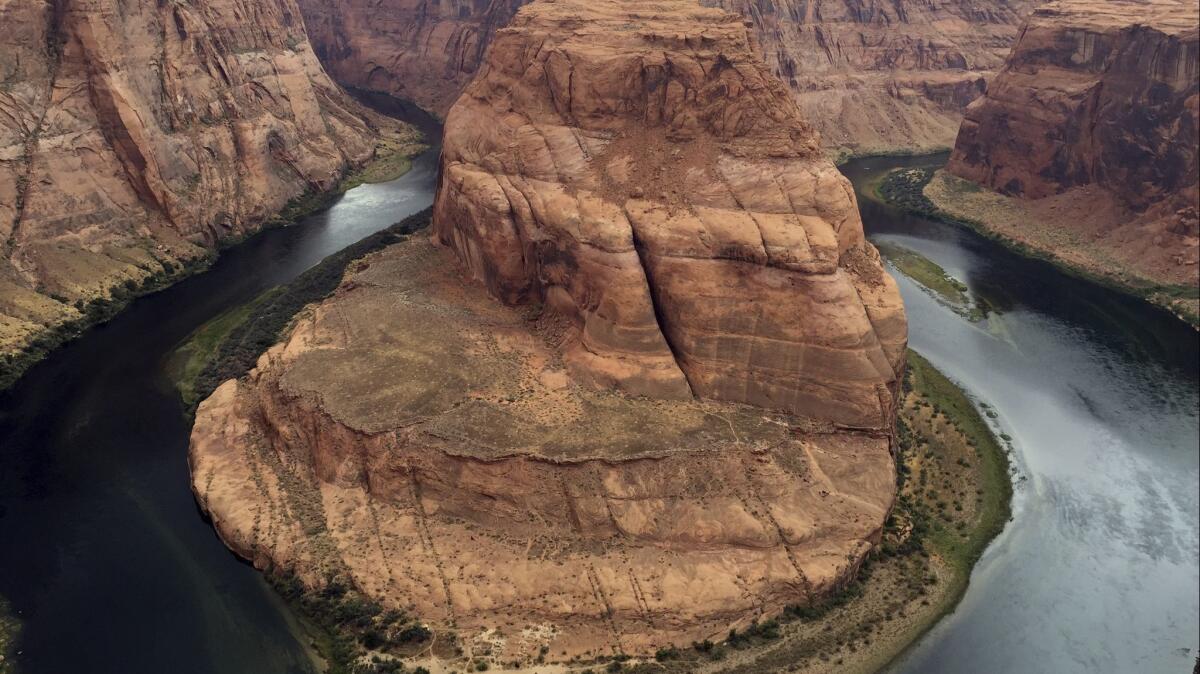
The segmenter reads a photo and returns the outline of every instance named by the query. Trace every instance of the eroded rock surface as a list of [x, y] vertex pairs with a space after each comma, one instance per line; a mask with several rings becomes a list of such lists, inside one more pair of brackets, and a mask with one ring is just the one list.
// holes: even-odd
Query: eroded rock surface
[[487, 47], [496, 31], [506, 25], [525, 0], [445, 0], [431, 3], [425, 0], [298, 0], [315, 49], [332, 76], [344, 85], [387, 94], [411, 101], [442, 117], [478, 70]]
[[[708, 0], [704, 3], [737, 12], [751, 21], [769, 67], [791, 88], [806, 117], [820, 130], [824, 146], [855, 152], [949, 147], [953, 142], [965, 106], [983, 92], [984, 82], [1002, 63], [1030, 4], [1029, 0], [945, 0], [937, 2], [851, 2], [847, 0], [772, 1]], [[429, 3], [409, 0], [299, 0], [318, 53], [335, 78], [344, 84], [409, 98], [443, 116], [478, 69], [495, 31], [506, 25], [525, 0], [494, 0], [482, 3], [453, 2]]]
[[226, 543], [259, 566], [292, 569], [314, 586], [338, 575], [390, 608], [401, 608], [440, 629], [455, 629], [466, 653], [532, 661], [546, 645], [552, 659], [619, 653], [651, 654], [659, 647], [723, 635], [729, 628], [826, 595], [848, 579], [878, 536], [893, 499], [894, 467], [885, 435], [836, 432], [830, 425], [742, 405], [684, 400], [652, 400], [579, 386], [559, 357], [563, 326], [552, 313], [506, 308], [460, 274], [452, 254], [419, 235], [361, 261], [334, 297], [304, 313], [287, 339], [267, 352], [247, 379], [226, 382], [198, 410], [190, 454], [194, 490]]
[[508, 304], [543, 302], [570, 319], [566, 357], [576, 377], [638, 394], [677, 398], [696, 396], [782, 409], [856, 427], [885, 428], [891, 425], [894, 387], [907, 335], [900, 297], [864, 234], [850, 184], [818, 150], [816, 137], [789, 94], [753, 51], [751, 33], [736, 15], [683, 2], [604, 3], [593, 9], [565, 2], [530, 5], [496, 36], [484, 69], [447, 116], [441, 181], [434, 209], [434, 232], [495, 295]]
[[170, 263], [199, 256], [222, 240], [251, 232], [295, 196], [332, 187], [347, 168], [370, 157], [375, 147], [375, 124], [330, 81], [309, 46], [301, 16], [293, 0], [215, 0], [201, 3], [101, 0], [0, 0], [0, 257], [0, 350], [10, 351], [44, 326], [79, 316], [75, 303], [104, 296], [113, 285], [136, 283]]
[[900, 150], [927, 150], [949, 147], [953, 142], [965, 107], [983, 93], [986, 81], [1002, 65], [1023, 20], [1037, 0], [940, 0], [933, 2], [858, 0], [703, 0], [737, 12], [751, 19], [769, 67], [792, 88], [803, 114], [820, 132], [824, 146], [857, 153]]
[[288, 568], [314, 586], [340, 576], [380, 602], [457, 633], [465, 654], [506, 662], [636, 653], [717, 636], [794, 603], [816, 602], [848, 581], [879, 536], [895, 495], [891, 447], [896, 377], [904, 359], [905, 325], [898, 292], [864, 237], [850, 186], [819, 151], [786, 88], [768, 73], [741, 18], [685, 0], [558, 0], [527, 5], [497, 37], [479, 76], [449, 114], [435, 226], [437, 246], [425, 232], [357, 262], [333, 297], [303, 312], [283, 342], [270, 349], [246, 378], [227, 382], [199, 407], [190, 450], [194, 492], [228, 544], [261, 567]]
[[[986, 97], [970, 107], [946, 171], [1007, 195], [1030, 201], [1045, 200], [1077, 202], [1078, 208], [1061, 207], [1062, 212], [1093, 210], [1091, 216], [1054, 218], [1052, 213], [1041, 213], [1044, 226], [1080, 235], [1114, 262], [1094, 265], [1100, 273], [1126, 272], [1157, 281], [1195, 286], [1197, 279], [1198, 223], [1196, 207], [1200, 199], [1197, 147], [1200, 140], [1200, 40], [1197, 21], [1200, 5], [1194, 0], [1125, 1], [1056, 0], [1033, 12], [1002, 72], [990, 83]], [[1040, 236], [1032, 245], [1047, 247]]]

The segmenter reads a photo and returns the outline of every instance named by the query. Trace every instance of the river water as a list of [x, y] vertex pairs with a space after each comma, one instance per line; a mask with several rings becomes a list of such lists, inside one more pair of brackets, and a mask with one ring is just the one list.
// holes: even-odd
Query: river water
[[[911, 282], [897, 273], [909, 318], [911, 347], [997, 412], [1002, 431], [1013, 437], [1016, 478], [1013, 520], [978, 563], [961, 606], [892, 669], [896, 672], [919, 674], [976, 672], [1125, 674], [1191, 672], [1200, 638], [1199, 497], [1198, 334], [1180, 321], [1144, 303], [1064, 275], [1045, 263], [1026, 259], [964, 229], [900, 213], [858, 195], [869, 238], [907, 247], [934, 261], [999, 310], [983, 322], [971, 323]], [[945, 156], [917, 159], [866, 159], [842, 167], [859, 189], [873, 176], [897, 166], [941, 165]]]
[[[256, 571], [230, 554], [198, 511], [191, 493], [186, 458], [190, 428], [163, 366], [175, 346], [206, 321], [280, 283], [289, 281], [328, 255], [430, 205], [435, 184], [437, 148], [415, 158], [412, 170], [395, 182], [357, 187], [343, 195], [333, 206], [290, 227], [269, 231], [224, 252], [210, 270], [136, 302], [114, 319], [53, 354], [0, 397], [0, 592], [24, 624], [17, 646], [19, 671], [28, 674], [260, 674], [309, 672], [313, 669], [284, 607]], [[441, 138], [436, 123], [410, 109], [391, 108], [385, 111], [404, 114], [433, 138]]]
[[[902, 673], [975, 672], [1189, 672], [1200, 629], [1198, 598], [1198, 357], [1196, 333], [1164, 313], [1013, 254], [962, 229], [900, 214], [860, 198], [869, 236], [909, 247], [933, 259], [999, 310], [982, 323], [970, 323], [901, 276], [914, 348], [1000, 414], [999, 422], [1014, 439], [1018, 471], [1013, 521], [978, 564], [964, 602], [894, 668]], [[288, 228], [266, 232], [224, 253], [211, 270], [136, 302], [117, 318], [57, 352], [0, 397], [0, 591], [24, 623], [17, 662], [25, 673], [301, 673], [313, 669], [290, 617], [257, 572], [228, 553], [194, 505], [185, 461], [189, 429], [162, 365], [174, 347], [204, 322], [307, 269], [327, 255], [427, 206], [432, 199], [437, 159], [433, 150], [417, 159], [411, 172], [395, 182], [357, 187], [328, 209]], [[858, 184], [894, 166], [940, 160], [859, 159], [843, 169]]]

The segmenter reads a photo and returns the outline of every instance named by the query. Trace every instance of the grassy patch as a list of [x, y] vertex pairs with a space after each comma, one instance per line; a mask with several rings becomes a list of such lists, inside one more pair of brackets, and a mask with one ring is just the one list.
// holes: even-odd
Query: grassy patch
[[[1200, 315], [1196, 302], [1200, 297], [1200, 288], [1190, 286], [1164, 285], [1143, 279], [1097, 273], [1063, 260], [1052, 251], [1036, 248], [1000, 233], [977, 220], [953, 215], [937, 207], [925, 194], [925, 188], [934, 177], [935, 171], [927, 168], [906, 168], [891, 171], [870, 180], [863, 191], [864, 196], [901, 209], [909, 213], [965, 227], [1023, 256], [1044, 261], [1061, 271], [1075, 277], [1149, 302], [1165, 309], [1195, 328], [1200, 328]], [[959, 194], [979, 192], [985, 188], [969, 181], [958, 179], [953, 182], [953, 191]]]
[[12, 648], [20, 628], [20, 622], [12, 615], [8, 603], [0, 597], [0, 674], [11, 674], [15, 671], [10, 661]]
[[264, 293], [245, 305], [231, 309], [199, 329], [176, 349], [170, 359], [175, 382], [189, 411], [227, 379], [239, 377], [251, 369], [261, 354], [277, 341], [296, 313], [306, 305], [325, 298], [337, 288], [348, 265], [354, 260], [400, 240], [405, 236], [426, 226], [432, 209], [425, 209], [328, 257], [287, 284]]
[[880, 243], [875, 245], [883, 255], [903, 273], [951, 304], [963, 306], [970, 304], [966, 285], [948, 274], [944, 268], [913, 250], [898, 245], [887, 243]]
[[313, 640], [313, 645], [327, 663], [326, 674], [389, 674], [406, 670], [399, 659], [429, 648], [434, 633], [400, 610], [386, 610], [337, 578], [328, 579], [320, 589], [312, 590], [288, 571], [268, 574], [269, 582], [300, 618], [303, 628]]
[[196, 386], [207, 365], [214, 360], [221, 346], [235, 328], [245, 323], [262, 304], [271, 300], [279, 291], [278, 287], [268, 290], [249, 302], [226, 311], [194, 331], [171, 355], [168, 361], [168, 373], [175, 383], [187, 408], [192, 409], [200, 400], [197, 396]]

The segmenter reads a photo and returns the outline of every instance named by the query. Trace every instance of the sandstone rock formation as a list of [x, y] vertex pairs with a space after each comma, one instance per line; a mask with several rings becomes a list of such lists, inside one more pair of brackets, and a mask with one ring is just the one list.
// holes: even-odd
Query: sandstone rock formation
[[906, 332], [899, 296], [864, 235], [850, 184], [822, 154], [785, 87], [772, 77], [753, 50], [751, 34], [735, 15], [681, 3], [631, 2], [583, 12], [572, 3], [538, 5], [523, 11], [496, 37], [483, 70], [447, 116], [440, 185], [434, 208], [434, 229], [440, 241], [452, 247], [471, 272], [505, 303], [544, 302], [569, 318], [573, 332], [565, 355], [577, 377], [639, 394], [674, 398], [697, 396], [782, 409], [856, 427], [886, 428], [892, 420], [892, 386], [903, 355]]
[[496, 31], [506, 25], [525, 0], [488, 0], [484, 2], [453, 0], [431, 3], [421, 0], [298, 0], [315, 50], [333, 77], [345, 86], [384, 93], [413, 102], [442, 117], [478, 70], [487, 47]]
[[[1103, 273], [1126, 272], [1152, 281], [1196, 286], [1199, 236], [1196, 206], [1200, 200], [1197, 146], [1200, 141], [1200, 28], [1197, 21], [1200, 5], [1194, 0], [1128, 1], [1056, 0], [1033, 12], [1003, 70], [989, 85], [987, 95], [969, 108], [947, 169], [949, 173], [1027, 202], [1055, 202], [1060, 218], [1042, 208], [1023, 236], [1018, 227], [1010, 234], [1027, 239], [1036, 247], [1052, 248], [1035, 228], [1058, 229], [1077, 236], [1079, 246], [1095, 247], [1093, 270]], [[940, 202], [954, 194], [938, 184]]]
[[290, 569], [315, 586], [337, 575], [389, 608], [399, 608], [439, 629], [453, 629], [467, 655], [531, 662], [546, 647], [551, 660], [615, 654], [652, 654], [660, 647], [724, 635], [732, 627], [826, 596], [849, 578], [878, 537], [894, 496], [894, 466], [885, 435], [834, 431], [829, 425], [742, 405], [632, 397], [574, 384], [560, 357], [561, 326], [552, 312], [508, 309], [459, 274], [452, 254], [420, 235], [362, 260], [333, 297], [301, 315], [286, 341], [268, 351], [247, 379], [225, 382], [198, 410], [189, 454], [195, 495], [228, 545], [260, 567]]
[[857, 153], [896, 150], [929, 150], [952, 145], [965, 107], [983, 93], [986, 81], [1001, 66], [1017, 34], [1018, 27], [1035, 0], [939, 0], [931, 3], [906, 0], [774, 0], [769, 3], [749, 0], [704, 0], [705, 4], [719, 5], [750, 18], [771, 70], [792, 87], [803, 114], [820, 131], [824, 146]]
[[102, 0], [0, 1], [0, 206], [0, 350], [11, 352], [42, 327], [80, 315], [75, 303], [106, 295], [110, 286], [138, 282], [172, 263], [201, 255], [221, 240], [251, 232], [295, 196], [332, 187], [347, 168], [372, 156], [377, 132], [359, 109], [329, 80], [308, 44], [302, 19], [293, 0], [217, 0], [201, 3]]
[[820, 151], [785, 87], [768, 73], [741, 18], [685, 0], [548, 0], [527, 5], [496, 38], [478, 77], [448, 115], [434, 230], [439, 247], [422, 234], [357, 262], [334, 296], [302, 313], [284, 341], [264, 354], [248, 377], [225, 383], [199, 407], [189, 456], [196, 496], [230, 546], [262, 567], [290, 568], [314, 586], [332, 575], [348, 579], [369, 596], [457, 634], [468, 657], [486, 652], [501, 661], [638, 653], [724, 634], [730, 627], [826, 596], [848, 580], [878, 537], [894, 496], [894, 467], [889, 445], [907, 330], [898, 292], [864, 235], [851, 188]]
[[[704, 0], [708, 4], [740, 13], [752, 22], [770, 68], [791, 87], [806, 117], [820, 130], [825, 146], [858, 152], [951, 146], [965, 106], [983, 92], [985, 78], [1001, 65], [1031, 0], [941, 0], [935, 3], [832, 0], [750, 2], [746, 0]], [[410, 99], [440, 115], [446, 112], [476, 71], [495, 30], [504, 27], [524, 0], [493, 0], [483, 3], [449, 2], [432, 4], [409, 0], [299, 0], [317, 52], [334, 77], [345, 85], [384, 92]]]

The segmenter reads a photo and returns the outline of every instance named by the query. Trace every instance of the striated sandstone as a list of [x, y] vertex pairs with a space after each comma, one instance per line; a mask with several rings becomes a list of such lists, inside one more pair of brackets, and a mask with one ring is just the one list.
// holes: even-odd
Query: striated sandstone
[[826, 424], [736, 404], [630, 397], [573, 383], [559, 353], [562, 330], [552, 313], [508, 309], [456, 273], [453, 255], [419, 236], [361, 260], [332, 298], [302, 313], [285, 341], [269, 350], [246, 379], [224, 383], [198, 410], [189, 454], [195, 495], [227, 544], [261, 568], [288, 568], [313, 585], [339, 575], [387, 607], [401, 608], [440, 629], [454, 629], [469, 656], [487, 638], [496, 660], [533, 659], [547, 646], [553, 659], [619, 653], [652, 654], [658, 647], [720, 636], [730, 628], [826, 596], [848, 580], [879, 536], [894, 495], [894, 469], [887, 436], [836, 432]]
[[[722, 7], [750, 19], [770, 69], [790, 86], [805, 116], [818, 128], [825, 146], [853, 152], [945, 148], [952, 144], [964, 107], [982, 93], [985, 81], [1004, 61], [1030, 0], [941, 0], [937, 2], [850, 2], [846, 0], [776, 1], [706, 0], [703, 4]], [[318, 55], [336, 79], [345, 85], [406, 97], [443, 116], [478, 69], [495, 31], [505, 26], [525, 0], [493, 0], [484, 3], [446, 2], [432, 4], [413, 0], [299, 0]]]
[[[1127, 1], [1056, 0], [1033, 12], [1003, 70], [988, 87], [987, 95], [969, 108], [946, 172], [1025, 202], [987, 210], [1033, 212], [1034, 218], [1024, 227], [1003, 225], [1010, 218], [984, 213], [983, 220], [1037, 248], [1050, 249], [1054, 231], [1073, 239], [1072, 248], [1096, 250], [1077, 262], [1088, 270], [1110, 276], [1128, 275], [1152, 282], [1196, 286], [1200, 245], [1198, 144], [1200, 140], [1200, 5], [1194, 0]], [[939, 183], [935, 198], [948, 210], [964, 210], [954, 191]]]
[[771, 75], [754, 50], [750, 32], [737, 16], [683, 2], [631, 2], [587, 8], [566, 2], [528, 6], [497, 36], [482, 71], [448, 115], [433, 226], [438, 240], [454, 249], [471, 274], [506, 304], [543, 302], [567, 318], [571, 327], [564, 354], [576, 378], [638, 394], [675, 398], [697, 396], [787, 410], [855, 427], [886, 429], [891, 424], [895, 382], [903, 357], [906, 330], [900, 296], [865, 237], [850, 184], [818, 150], [816, 137], [782, 84]]
[[80, 316], [76, 303], [102, 297], [120, 283], [136, 283], [178, 261], [202, 256], [220, 241], [250, 233], [297, 195], [332, 188], [347, 169], [373, 155], [378, 125], [327, 77], [308, 43], [302, 19], [293, 0], [217, 0], [201, 3], [102, 0], [0, 1], [0, 186], [0, 350], [13, 351], [42, 327]]
[[345, 86], [387, 94], [413, 102], [442, 117], [478, 70], [487, 47], [496, 31], [506, 25], [525, 0], [490, 0], [483, 2], [448, 0], [432, 3], [421, 0], [298, 0], [316, 53], [334, 78]]
[[289, 568], [313, 586], [340, 576], [374, 599], [456, 633], [467, 657], [485, 654], [500, 661], [653, 653], [657, 648], [715, 637], [793, 604], [816, 602], [848, 582], [880, 535], [895, 494], [891, 446], [897, 375], [904, 362], [905, 321], [897, 290], [864, 235], [851, 188], [821, 153], [785, 87], [768, 73], [741, 18], [685, 0], [558, 0], [528, 4], [496, 38], [477, 78], [448, 115], [433, 237], [416, 236], [357, 262], [334, 296], [302, 312], [283, 341], [266, 352], [247, 377], [225, 383], [198, 408], [189, 454], [194, 492], [227, 544], [262, 568]]
[[775, 0], [768, 2], [745, 0], [704, 0], [704, 4], [720, 6], [750, 18], [769, 67], [792, 88], [803, 114], [819, 130], [824, 146], [852, 153], [934, 150], [951, 146], [966, 106], [983, 93], [986, 82], [1002, 64], [1017, 34], [1018, 27], [1036, 0], [938, 0], [930, 3], [907, 0]]

